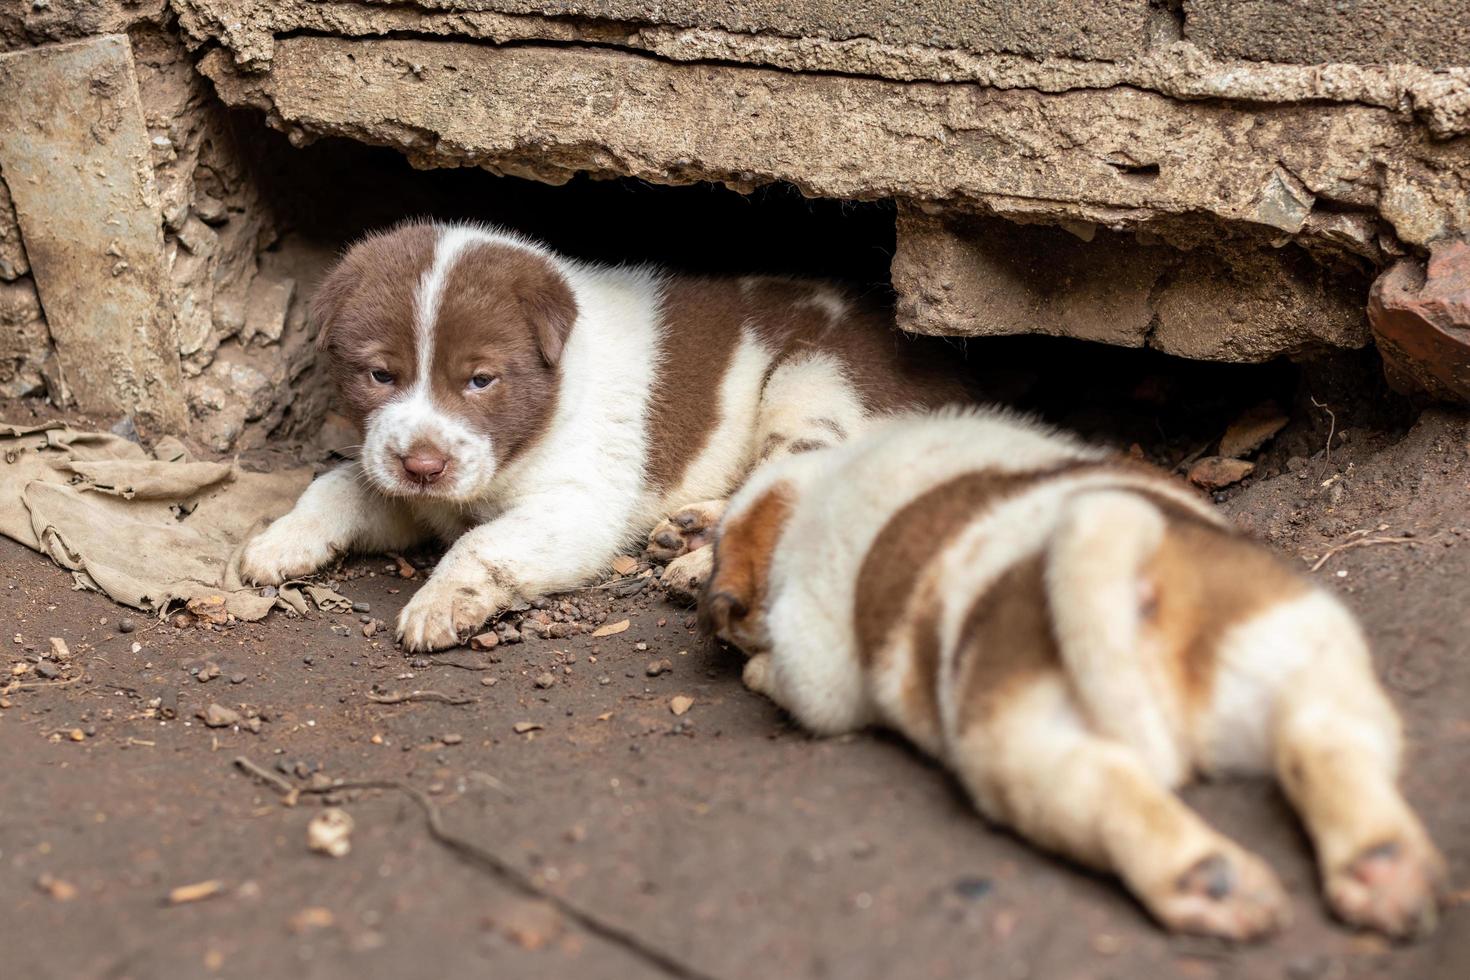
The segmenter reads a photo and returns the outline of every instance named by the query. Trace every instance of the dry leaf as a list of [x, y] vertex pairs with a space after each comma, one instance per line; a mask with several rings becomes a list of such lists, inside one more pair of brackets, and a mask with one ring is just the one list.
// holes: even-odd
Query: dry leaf
[[1266, 402], [1247, 411], [1228, 426], [1219, 443], [1219, 456], [1239, 458], [1256, 451], [1288, 424], [1289, 419], [1274, 402]]
[[37, 886], [47, 893], [56, 901], [65, 902], [73, 900], [78, 894], [76, 887], [69, 882], [53, 876], [48, 873], [42, 873], [37, 880]]
[[1247, 461], [1220, 457], [1207, 457], [1196, 462], [1189, 470], [1188, 477], [1191, 482], [1208, 490], [1218, 490], [1238, 482], [1253, 472], [1256, 464]]
[[330, 909], [318, 906], [304, 908], [290, 918], [289, 927], [293, 933], [303, 933], [311, 930], [330, 927], [335, 923], [335, 917]]
[[218, 895], [224, 888], [224, 882], [215, 878], [193, 884], [176, 887], [169, 892], [168, 897], [169, 904], [174, 905], [185, 904], [204, 900]]
[[523, 734], [543, 729], [542, 725], [538, 723], [526, 721], [514, 723], [513, 730], [518, 734]]
[[630, 626], [630, 622], [627, 618], [614, 623], [610, 623], [599, 627], [592, 632], [592, 637], [605, 637], [615, 635], [626, 631]]
[[621, 555], [614, 558], [611, 563], [612, 570], [617, 574], [621, 576], [625, 576], [630, 574], [637, 569], [638, 565], [637, 559], [625, 555]]
[[679, 695], [672, 698], [670, 702], [670, 709], [674, 715], [681, 716], [688, 712], [694, 703], [694, 700], [689, 696]]

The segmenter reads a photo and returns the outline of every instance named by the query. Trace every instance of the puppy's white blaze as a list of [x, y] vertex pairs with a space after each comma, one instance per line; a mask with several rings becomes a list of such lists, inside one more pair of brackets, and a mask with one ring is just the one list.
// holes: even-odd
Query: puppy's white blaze
[[435, 335], [443, 293], [449, 276], [458, 260], [469, 245], [491, 238], [487, 233], [472, 226], [449, 226], [442, 229], [436, 242], [433, 261], [423, 275], [415, 293], [416, 376], [412, 387], [415, 394], [428, 395], [433, 357]]

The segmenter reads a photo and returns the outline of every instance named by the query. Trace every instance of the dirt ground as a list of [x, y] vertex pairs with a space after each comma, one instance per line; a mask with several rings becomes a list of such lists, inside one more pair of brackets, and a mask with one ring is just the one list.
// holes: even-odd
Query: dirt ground
[[[1342, 929], [1325, 916], [1304, 837], [1275, 788], [1259, 781], [1198, 786], [1186, 794], [1209, 818], [1276, 866], [1294, 898], [1296, 922], [1277, 939], [1245, 949], [1161, 934], [1114, 882], [1082, 872], [984, 826], [943, 772], [884, 734], [814, 741], [739, 683], [739, 658], [696, 637], [689, 614], [650, 588], [628, 598], [601, 589], [570, 595], [572, 619], [632, 624], [615, 635], [539, 639], [415, 660], [363, 631], [362, 616], [390, 622], [424, 576], [405, 580], [384, 557], [357, 559], [326, 576], [370, 611], [213, 628], [164, 624], [73, 588], [69, 575], [15, 544], [0, 539], [0, 622], [6, 669], [26, 663], [25, 684], [0, 698], [0, 949], [6, 976], [35, 978], [529, 976], [1133, 978], [1470, 977], [1470, 428], [1464, 415], [1430, 412], [1405, 432], [1333, 438], [1330, 459], [1317, 424], [1284, 435], [1262, 478], [1224, 501], [1228, 512], [1308, 569], [1335, 545], [1394, 537], [1333, 553], [1316, 573], [1361, 613], [1411, 740], [1405, 786], [1449, 860], [1454, 898], [1432, 940], [1401, 948]], [[350, 853], [337, 859], [309, 851], [307, 824], [322, 808], [320, 793], [289, 801], [233, 764], [241, 755], [295, 789], [366, 780], [401, 781], [432, 800], [448, 833], [489, 851], [574, 912], [532, 899], [478, 862], [435, 841], [413, 799], [396, 789], [336, 791], [355, 824]], [[261, 717], [260, 731], [206, 727], [196, 715], [212, 703]], [[58, 670], [39, 662], [53, 636], [66, 640], [75, 666]], [[216, 881], [208, 898], [171, 904], [171, 889]], [[428, 690], [468, 703], [373, 701]], [[670, 709], [676, 695], [693, 699], [686, 714]]]

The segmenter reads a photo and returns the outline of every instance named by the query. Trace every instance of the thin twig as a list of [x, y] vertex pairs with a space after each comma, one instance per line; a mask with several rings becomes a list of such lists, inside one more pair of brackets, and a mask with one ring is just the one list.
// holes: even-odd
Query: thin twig
[[1326, 412], [1330, 419], [1330, 425], [1324, 453], [1324, 466], [1318, 477], [1330, 466], [1330, 459], [1332, 440], [1335, 434], [1335, 414], [1326, 404], [1318, 402], [1314, 396], [1308, 396], [1314, 406]]
[[434, 667], [449, 667], [463, 670], [480, 672], [494, 670], [497, 666], [492, 664], [486, 665], [475, 665], [449, 660], [430, 660], [430, 665]]
[[234, 760], [236, 766], [246, 773], [267, 783], [284, 796], [293, 794], [314, 795], [352, 791], [383, 790], [400, 792], [415, 803], [424, 814], [428, 831], [433, 839], [452, 853], [490, 873], [526, 896], [552, 905], [564, 916], [589, 932], [637, 956], [666, 975], [684, 980], [710, 980], [709, 976], [679, 961], [671, 955], [651, 946], [638, 936], [570, 903], [565, 899], [536, 885], [532, 878], [490, 850], [452, 833], [445, 828], [441, 811], [426, 794], [411, 785], [394, 780], [371, 780], [336, 782], [332, 786], [319, 788], [286, 786], [286, 791], [281, 791], [282, 781], [241, 755]]
[[265, 769], [244, 756], [239, 756], [234, 759], [234, 764], [249, 775], [277, 790], [282, 796], [297, 792], [297, 788], [280, 776]]
[[437, 701], [452, 705], [465, 705], [478, 702], [476, 698], [455, 698], [438, 691], [430, 690], [417, 690], [409, 692], [379, 695], [369, 691], [366, 696], [370, 701], [382, 704], [396, 704], [417, 701]]
[[2, 689], [4, 693], [20, 690], [35, 690], [67, 687], [80, 681], [84, 675], [82, 671], [72, 677], [61, 681], [49, 681], [22, 683], [13, 683]]
[[1372, 538], [1360, 537], [1333, 547], [1323, 554], [1310, 569], [1311, 573], [1320, 570], [1329, 559], [1342, 552], [1360, 547], [1380, 545], [1390, 545], [1414, 543], [1433, 539], [1422, 539], [1410, 537], [1376, 537]]

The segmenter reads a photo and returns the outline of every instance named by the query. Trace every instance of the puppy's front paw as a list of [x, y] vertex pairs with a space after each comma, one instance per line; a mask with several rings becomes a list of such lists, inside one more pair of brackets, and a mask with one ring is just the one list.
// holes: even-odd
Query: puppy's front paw
[[488, 580], [442, 574], [442, 570], [435, 573], [410, 600], [400, 614], [397, 627], [397, 637], [410, 652], [424, 652], [458, 646], [479, 630], [486, 621], [505, 606], [507, 599], [502, 590]]
[[1198, 861], [1172, 881], [1165, 883], [1159, 894], [1141, 896], [1164, 925], [1173, 930], [1242, 942], [1258, 939], [1277, 931], [1290, 920], [1289, 901], [1276, 876], [1263, 861], [1237, 847], [1223, 842], [1220, 850]]
[[274, 522], [247, 544], [240, 557], [240, 575], [242, 580], [259, 585], [278, 585], [287, 580], [311, 573], [325, 566], [338, 557], [339, 551], [318, 532], [294, 520], [292, 514], [287, 514]]
[[1421, 833], [1412, 833], [1399, 840], [1388, 840], [1363, 850], [1346, 866], [1327, 876], [1326, 894], [1334, 913], [1348, 923], [1402, 939], [1422, 938], [1432, 932], [1437, 924], [1438, 898], [1444, 879], [1444, 861]]
[[704, 547], [711, 543], [713, 533], [726, 508], [727, 501], [722, 499], [700, 502], [684, 507], [656, 526], [650, 534], [645, 553], [654, 562], [666, 563]]
[[676, 558], [667, 565], [660, 580], [672, 600], [692, 604], [698, 600], [699, 593], [712, 572], [714, 548], [707, 546]]

